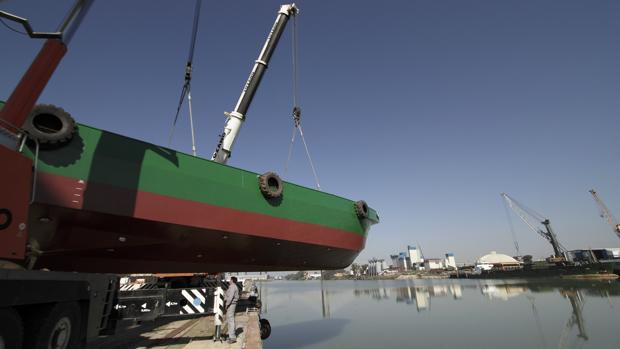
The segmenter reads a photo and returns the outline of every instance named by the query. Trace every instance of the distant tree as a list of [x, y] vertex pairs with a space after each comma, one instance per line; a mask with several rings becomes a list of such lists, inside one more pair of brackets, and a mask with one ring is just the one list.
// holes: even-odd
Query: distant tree
[[532, 264], [533, 257], [531, 256], [533, 255], [524, 255], [522, 258], [523, 262], [526, 264]]
[[361, 274], [367, 274], [367, 273], [369, 266], [368, 264], [364, 264], [362, 265], [361, 266]]
[[354, 275], [354, 277], [358, 277], [360, 274], [360, 272], [361, 268], [359, 264], [355, 263], [354, 262], [351, 266], [351, 269]]
[[337, 270], [324, 270], [322, 275], [324, 280], [332, 280], [337, 279], [334, 275], [340, 273], [344, 274], [346, 270], [340, 269]]
[[286, 275], [285, 278], [287, 280], [304, 280], [306, 275], [304, 271], [298, 271], [298, 272], [291, 274]]

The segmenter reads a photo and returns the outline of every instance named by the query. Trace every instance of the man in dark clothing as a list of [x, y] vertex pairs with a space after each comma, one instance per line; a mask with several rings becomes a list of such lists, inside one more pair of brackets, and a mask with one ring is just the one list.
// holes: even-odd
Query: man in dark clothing
[[225, 295], [225, 299], [226, 319], [228, 327], [228, 343], [236, 343], [235, 311], [236, 307], [239, 297], [239, 290], [236, 284], [237, 282], [237, 278], [233, 276], [230, 280], [228, 289], [226, 291]]

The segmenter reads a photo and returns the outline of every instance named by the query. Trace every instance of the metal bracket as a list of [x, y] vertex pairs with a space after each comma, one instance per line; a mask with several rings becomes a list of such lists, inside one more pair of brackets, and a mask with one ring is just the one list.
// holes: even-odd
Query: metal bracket
[[23, 26], [27, 33], [29, 37], [33, 38], [54, 39], [62, 39], [62, 32], [34, 32], [27, 19], [12, 14], [4, 11], [0, 11], [0, 16], [9, 20], [19, 23]]

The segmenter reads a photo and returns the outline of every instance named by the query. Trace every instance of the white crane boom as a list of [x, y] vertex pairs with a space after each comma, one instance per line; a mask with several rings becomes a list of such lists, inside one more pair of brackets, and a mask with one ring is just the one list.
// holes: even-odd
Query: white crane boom
[[259, 55], [247, 80], [243, 88], [237, 103], [233, 111], [225, 113], [227, 119], [224, 131], [220, 136], [220, 140], [212, 157], [213, 160], [219, 163], [226, 164], [231, 155], [233, 145], [242, 125], [245, 120], [246, 114], [266, 70], [271, 57], [290, 17], [298, 15], [299, 10], [295, 4], [287, 4], [281, 6], [274, 24]]

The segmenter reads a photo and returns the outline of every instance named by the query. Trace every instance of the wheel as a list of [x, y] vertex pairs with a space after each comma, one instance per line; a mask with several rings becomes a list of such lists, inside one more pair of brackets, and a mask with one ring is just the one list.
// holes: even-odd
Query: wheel
[[58, 303], [40, 308], [36, 307], [30, 312], [27, 321], [25, 344], [25, 348], [42, 349], [74, 349], [79, 348], [80, 336], [80, 309], [77, 303], [73, 302], [67, 302], [65, 303]]
[[23, 330], [22, 320], [18, 312], [11, 308], [0, 308], [0, 349], [22, 348]]
[[259, 320], [260, 330], [260, 335], [262, 340], [266, 339], [270, 336], [271, 332], [271, 327], [269, 321], [266, 319], [261, 319]]
[[48, 146], [52, 146], [61, 145], [71, 140], [77, 128], [75, 121], [68, 112], [61, 108], [50, 104], [42, 104], [34, 107], [23, 127], [28, 133], [30, 137], [37, 140], [41, 145]]
[[278, 198], [282, 195], [283, 191], [283, 184], [281, 179], [276, 173], [272, 172], [267, 172], [259, 177], [259, 187], [261, 192], [265, 197], [273, 199], [274, 198]]
[[365, 201], [361, 200], [360, 200], [354, 203], [355, 214], [356, 212], [357, 217], [362, 218], [367, 218], [369, 213], [369, 210], [367, 205]]

